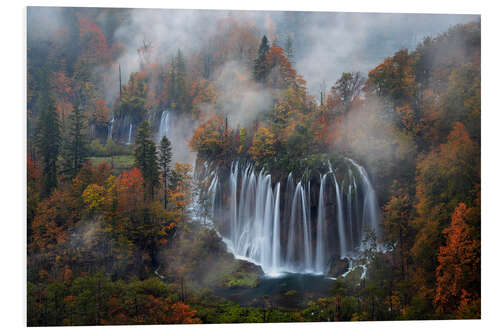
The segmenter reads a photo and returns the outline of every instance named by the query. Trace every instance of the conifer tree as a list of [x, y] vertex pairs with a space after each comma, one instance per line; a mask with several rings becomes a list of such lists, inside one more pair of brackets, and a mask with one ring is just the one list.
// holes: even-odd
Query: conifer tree
[[159, 172], [157, 151], [156, 146], [151, 137], [151, 128], [149, 122], [145, 121], [139, 126], [136, 141], [136, 146], [134, 151], [135, 165], [141, 172], [145, 181], [145, 186], [149, 187], [149, 191], [152, 199], [154, 198], [154, 190], [159, 182]]
[[170, 140], [164, 135], [160, 143], [159, 152], [159, 162], [160, 168], [162, 175], [163, 186], [164, 196], [164, 208], [168, 207], [167, 206], [167, 202], [168, 180], [170, 172], [170, 166], [172, 159], [172, 150]]
[[89, 151], [88, 142], [88, 138], [85, 130], [86, 126], [86, 120], [83, 111], [78, 102], [75, 102], [73, 106], [73, 111], [69, 116], [69, 127], [67, 136], [63, 146], [63, 173], [72, 178], [76, 176], [82, 167], [85, 161], [87, 160]]
[[261, 41], [261, 43], [259, 47], [258, 54], [257, 58], [254, 63], [254, 79], [261, 82], [264, 81], [267, 76], [268, 72], [268, 69], [266, 63], [267, 52], [269, 51], [269, 46], [267, 37], [264, 35]]
[[291, 35], [288, 35], [284, 46], [285, 55], [288, 59], [290, 63], [293, 63], [294, 61], [293, 42], [293, 39]]
[[185, 61], [182, 53], [179, 48], [177, 55], [175, 59], [175, 85], [176, 103], [178, 108], [182, 110], [188, 110], [188, 86]]
[[[53, 189], [57, 187], [57, 160], [60, 152], [61, 138], [59, 118], [53, 101], [47, 88], [41, 95], [41, 105], [42, 105], [40, 117], [36, 133], [36, 147], [42, 158], [43, 168], [43, 180], [42, 197], [48, 197], [51, 193]], [[48, 82], [47, 73], [45, 76], [45, 81]]]

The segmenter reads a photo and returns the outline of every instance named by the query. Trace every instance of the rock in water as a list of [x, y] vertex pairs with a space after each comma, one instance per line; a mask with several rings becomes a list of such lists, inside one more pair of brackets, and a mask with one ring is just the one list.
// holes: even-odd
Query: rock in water
[[349, 262], [347, 258], [341, 258], [337, 256], [337, 257], [331, 257], [328, 273], [327, 275], [331, 277], [338, 277], [345, 273], [349, 270]]

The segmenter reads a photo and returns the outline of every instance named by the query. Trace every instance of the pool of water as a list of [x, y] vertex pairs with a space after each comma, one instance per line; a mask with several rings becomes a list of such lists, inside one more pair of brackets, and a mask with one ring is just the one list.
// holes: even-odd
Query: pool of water
[[294, 310], [307, 307], [307, 303], [320, 297], [328, 296], [328, 292], [334, 282], [333, 279], [318, 275], [310, 275], [290, 273], [275, 277], [265, 276], [261, 278], [258, 286], [254, 288], [238, 288], [220, 289], [215, 291], [216, 295], [245, 306], [268, 307], [276, 307], [285, 310]]

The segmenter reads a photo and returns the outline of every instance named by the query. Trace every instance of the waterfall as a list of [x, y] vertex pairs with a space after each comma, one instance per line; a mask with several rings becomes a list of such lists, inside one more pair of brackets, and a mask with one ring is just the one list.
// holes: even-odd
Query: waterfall
[[237, 225], [238, 220], [236, 215], [237, 213], [237, 202], [236, 198], [237, 192], [237, 186], [238, 166], [237, 162], [232, 168], [230, 176], [230, 196], [231, 194], [230, 202], [231, 224], [231, 233], [232, 237], [231, 241], [236, 244], [236, 238], [238, 234]]
[[[302, 214], [303, 230], [304, 246], [305, 268], [306, 272], [312, 271], [312, 246], [310, 222], [310, 216], [309, 211], [310, 207], [309, 202], [309, 182], [308, 187], [306, 191], [302, 186], [301, 190]], [[307, 191], [307, 197], [305, 196]]]
[[326, 229], [325, 210], [325, 200], [324, 196], [325, 188], [325, 181], [328, 173], [321, 176], [319, 197], [316, 235], [316, 255], [315, 272], [322, 272], [324, 268], [325, 264], [325, 233]]
[[163, 137], [163, 136], [167, 136], [169, 128], [169, 111], [167, 110], [165, 111], [163, 111], [161, 115], [160, 125], [158, 131], [157, 138], [157, 142], [160, 142]]
[[379, 224], [380, 214], [378, 206], [376, 194], [373, 188], [366, 171], [364, 168], [352, 160], [348, 159], [358, 170], [362, 178], [363, 187], [365, 192], [364, 200], [363, 204], [362, 225], [365, 226], [369, 226], [372, 231], [374, 231], [378, 241], [380, 240], [380, 235]]
[[279, 269], [280, 265], [280, 256], [281, 248], [280, 241], [281, 243], [280, 236], [280, 183], [278, 182], [276, 186], [274, 194], [275, 200], [274, 206], [273, 227], [272, 252], [272, 261], [271, 265], [273, 273], [277, 273]]
[[213, 176], [212, 180], [208, 189], [208, 192], [210, 196], [210, 205], [209, 209], [210, 209], [209, 215], [212, 220], [215, 215], [215, 204], [218, 182], [218, 176], [217, 174], [213, 175]]
[[295, 222], [297, 213], [296, 212], [296, 208], [299, 194], [302, 187], [301, 181], [296, 186], [292, 201], [291, 210], [291, 214], [289, 222], [289, 230], [288, 239], [287, 254], [286, 259], [287, 263], [293, 263], [294, 259], [295, 251], [296, 247], [295, 242], [296, 228], [296, 224]]
[[[229, 204], [230, 220], [229, 237], [225, 238], [236, 257], [243, 258], [260, 264], [266, 272], [276, 270], [279, 266], [280, 245], [279, 241], [280, 233], [279, 195], [280, 187], [278, 182], [273, 191], [271, 177], [262, 170], [257, 176], [252, 167], [240, 168], [237, 162], [232, 165], [229, 180]], [[240, 192], [238, 197], [238, 187], [240, 183]]]
[[348, 186], [347, 199], [347, 221], [347, 225], [349, 237], [349, 250], [353, 251], [353, 243], [354, 245], [353, 236], [353, 229], [352, 208], [352, 187], [353, 187], [352, 183], [352, 179], [351, 170], [349, 170], [349, 176], [351, 180], [351, 182]]
[[115, 120], [114, 115], [110, 122], [110, 127], [109, 125], [107, 140], [112, 139], [112, 135], [114, 122]]
[[225, 169], [210, 169], [207, 163], [196, 177], [207, 178], [204, 183], [207, 201], [211, 206], [208, 211], [211, 216], [212, 225], [218, 229], [229, 250], [236, 258], [246, 260], [261, 266], [265, 274], [273, 276], [288, 272], [315, 274], [324, 274], [330, 271], [330, 266], [335, 257], [354, 257], [360, 254], [359, 249], [365, 227], [377, 227], [379, 218], [375, 192], [364, 168], [353, 162], [342, 164], [334, 170], [329, 162], [329, 171], [318, 176], [312, 176], [309, 172], [295, 182], [293, 175], [289, 173], [285, 183], [273, 180], [270, 173], [263, 169], [258, 170], [253, 165], [235, 161], [225, 173], [218, 173]]
[[132, 134], [133, 125], [131, 122], [129, 126], [129, 131], [127, 145], [130, 145], [131, 144]]
[[337, 223], [339, 238], [340, 257], [343, 258], [346, 254], [346, 239], [344, 223], [343, 212], [342, 199], [341, 194], [335, 173], [333, 173], [334, 182], [335, 182], [336, 199]]

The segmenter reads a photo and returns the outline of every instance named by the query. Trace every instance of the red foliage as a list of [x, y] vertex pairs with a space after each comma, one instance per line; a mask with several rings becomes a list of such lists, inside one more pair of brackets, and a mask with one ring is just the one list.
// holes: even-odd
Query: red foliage
[[81, 13], [77, 13], [77, 17], [80, 27], [80, 31], [79, 36], [82, 49], [81, 59], [85, 62], [96, 64], [109, 64], [111, 60], [111, 52], [108, 47], [106, 38], [97, 24], [91, 19]]

